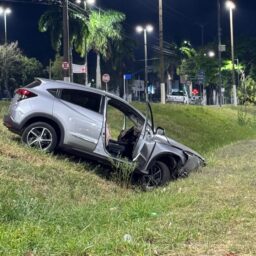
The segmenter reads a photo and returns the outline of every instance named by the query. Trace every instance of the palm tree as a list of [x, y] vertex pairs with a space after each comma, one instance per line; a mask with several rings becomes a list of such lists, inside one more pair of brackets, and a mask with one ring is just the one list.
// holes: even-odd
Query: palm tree
[[[188, 63], [189, 61], [187, 60], [193, 59], [194, 54], [195, 56], [195, 51], [191, 46], [189, 42], [183, 43], [179, 46], [176, 43], [173, 42], [169, 43], [165, 43], [164, 48], [164, 56], [165, 70], [164, 68], [165, 76], [168, 85], [167, 90], [168, 93], [171, 92], [174, 81], [176, 80], [178, 75], [184, 75], [183, 72], [184, 67], [183, 62]], [[153, 69], [155, 73], [160, 74], [160, 64], [159, 59], [158, 59], [154, 61], [153, 66], [154, 64]], [[159, 52], [158, 51], [156, 57], [158, 57], [159, 56]], [[155, 49], [158, 50], [158, 48]], [[168, 81], [167, 79], [168, 76]]]
[[120, 92], [124, 91], [123, 90], [122, 82], [124, 73], [131, 72], [131, 70], [128, 70], [128, 67], [133, 67], [134, 65], [133, 66], [135, 60], [134, 51], [136, 47], [136, 42], [133, 40], [129, 38], [123, 37], [122, 40], [114, 41], [111, 46], [111, 54], [112, 56], [109, 62], [110, 65], [114, 72], [113, 76], [114, 76], [115, 81], [117, 82], [115, 86], [119, 86]]
[[122, 31], [121, 22], [125, 19], [125, 15], [122, 13], [114, 11], [106, 11], [104, 12], [92, 11], [89, 17], [88, 24], [87, 22], [89, 33], [87, 40], [87, 51], [92, 50], [96, 53], [97, 57], [96, 78], [96, 87], [101, 89], [101, 81], [100, 58], [101, 55], [106, 59], [110, 58], [111, 54], [111, 48], [110, 46], [113, 41], [121, 39], [121, 29]]
[[[62, 43], [63, 25], [62, 12], [60, 8], [55, 7], [45, 12], [40, 18], [39, 23], [39, 32], [50, 32], [52, 48], [59, 53], [61, 48]], [[85, 55], [86, 42], [86, 38], [88, 34], [88, 30], [86, 18], [83, 14], [78, 13], [70, 9], [69, 14], [70, 38], [70, 45], [73, 45], [76, 52], [83, 56]]]

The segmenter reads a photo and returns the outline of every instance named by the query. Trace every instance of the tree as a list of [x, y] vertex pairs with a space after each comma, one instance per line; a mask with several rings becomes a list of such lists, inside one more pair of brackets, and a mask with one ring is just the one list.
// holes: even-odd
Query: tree
[[111, 55], [111, 42], [121, 39], [121, 30], [122, 32], [121, 22], [125, 19], [125, 15], [122, 13], [114, 11], [106, 11], [104, 12], [92, 11], [89, 17], [88, 25], [89, 33], [87, 40], [87, 47], [88, 51], [92, 50], [96, 53], [97, 57], [96, 76], [96, 87], [101, 89], [101, 80], [100, 59], [101, 54], [104, 59], [109, 59]]
[[[63, 25], [62, 12], [59, 8], [55, 7], [45, 12], [40, 18], [38, 26], [40, 32], [49, 32], [50, 34], [52, 47], [56, 52], [60, 53], [62, 43]], [[87, 20], [85, 16], [70, 9], [69, 14], [69, 22], [70, 32], [69, 37], [70, 41], [70, 45], [74, 46], [75, 51], [82, 56], [86, 55], [85, 54], [86, 46], [86, 38], [88, 34]]]
[[56, 54], [55, 59], [52, 64], [51, 70], [52, 76], [53, 79], [57, 80], [61, 80], [62, 78], [62, 69], [63, 57], [58, 54]]
[[239, 102], [244, 103], [248, 102], [251, 103], [256, 104], [256, 81], [249, 75], [243, 80], [242, 81], [242, 85], [239, 89], [238, 87], [238, 92]]
[[[176, 74], [189, 76], [189, 75], [193, 76], [195, 75], [190, 72], [193, 72], [194, 68], [194, 63], [193, 59], [196, 54], [196, 52], [194, 48], [192, 48], [189, 42], [183, 43], [179, 47], [176, 43], [172, 42], [170, 43], [165, 45], [165, 57], [164, 55], [165, 71], [166, 75], [172, 80], [174, 80], [177, 75]], [[159, 60], [158, 60], [154, 62], [154, 71], [159, 74], [160, 72], [159, 67], [160, 69]], [[157, 58], [159, 54], [160, 53], [157, 53]]]
[[112, 76], [117, 83], [116, 82], [115, 87], [116, 89], [118, 85], [120, 89], [121, 92], [123, 88], [122, 84], [123, 76], [124, 73], [132, 72], [129, 69], [134, 61], [135, 57], [134, 55], [134, 51], [136, 46], [136, 42], [132, 39], [123, 37], [121, 40], [113, 41], [110, 48], [111, 52], [111, 59], [107, 62], [107, 66], [111, 66], [111, 69], [110, 73], [113, 69], [114, 72], [113, 72]]
[[235, 50], [238, 60], [239, 58], [239, 62], [244, 64], [244, 69], [246, 74], [250, 74], [249, 73], [256, 78], [256, 73], [253, 67], [254, 66], [256, 66], [256, 38], [254, 37], [250, 38], [246, 37], [244, 38], [238, 38], [236, 48], [236, 52]]
[[[33, 58], [28, 58], [27, 56], [21, 55], [20, 58], [20, 67], [17, 73], [17, 81], [17, 83], [20, 78], [21, 81], [20, 85], [25, 85], [29, 82], [30, 82], [37, 76], [41, 76], [43, 73], [43, 67], [42, 65], [37, 59]], [[18, 75], [19, 73], [20, 75], [20, 77]]]
[[24, 56], [18, 46], [17, 42], [9, 44], [1, 45], [0, 48], [0, 74], [1, 94], [5, 97], [10, 97], [14, 89], [20, 86], [32, 81], [35, 76], [41, 76], [43, 69], [42, 64], [38, 60]]
[[10, 97], [10, 91], [8, 87], [8, 83], [9, 77], [15, 70], [16, 63], [18, 63], [21, 53], [17, 46], [17, 41], [16, 43], [6, 44], [0, 46], [0, 72], [1, 84], [1, 88], [2, 94], [7, 97]]
[[209, 49], [213, 49], [211, 45], [207, 45], [206, 47], [200, 48], [196, 50], [194, 48], [190, 53], [186, 48], [184, 52], [187, 58], [183, 58], [182, 62], [180, 66], [180, 75], [187, 75], [188, 79], [191, 80], [196, 80], [199, 74], [199, 72], [203, 72], [205, 77], [204, 81], [204, 85], [207, 86], [210, 84], [217, 84], [218, 67], [217, 60], [216, 58], [209, 58], [208, 53]]

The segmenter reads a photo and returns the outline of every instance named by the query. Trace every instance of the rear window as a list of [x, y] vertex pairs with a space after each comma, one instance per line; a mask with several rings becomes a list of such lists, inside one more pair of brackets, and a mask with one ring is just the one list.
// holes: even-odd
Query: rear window
[[61, 94], [60, 98], [63, 100], [77, 105], [88, 109], [99, 113], [101, 100], [101, 95], [94, 93], [80, 90], [68, 89], [63, 89], [61, 93]]
[[58, 95], [58, 89], [48, 89], [47, 91], [53, 95], [55, 97], [59, 96]]
[[40, 85], [41, 83], [41, 81], [37, 80], [36, 80], [31, 83], [25, 86], [25, 88], [33, 88]]

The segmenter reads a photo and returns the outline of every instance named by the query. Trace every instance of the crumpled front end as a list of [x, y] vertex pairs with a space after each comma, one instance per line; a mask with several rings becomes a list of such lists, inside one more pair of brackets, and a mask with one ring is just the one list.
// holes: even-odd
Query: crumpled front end
[[195, 171], [202, 167], [206, 165], [205, 160], [197, 155], [193, 154], [189, 152], [185, 152], [183, 153], [187, 155], [187, 160], [185, 164], [178, 170], [178, 177], [184, 177], [188, 176], [188, 175], [191, 171]]

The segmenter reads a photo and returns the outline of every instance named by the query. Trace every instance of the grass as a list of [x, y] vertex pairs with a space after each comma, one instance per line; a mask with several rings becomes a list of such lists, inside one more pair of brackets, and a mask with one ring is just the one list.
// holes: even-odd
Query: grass
[[[208, 166], [184, 179], [173, 182], [167, 186], [145, 193], [135, 189], [127, 189], [110, 180], [99, 177], [97, 167], [91, 166], [84, 162], [76, 162], [62, 155], [49, 155], [24, 147], [16, 137], [0, 124], [0, 255], [145, 255], [256, 255], [255, 236], [256, 222], [255, 218], [256, 210], [255, 190], [256, 182], [256, 160], [253, 156], [256, 152], [256, 130], [251, 127], [237, 125], [237, 109], [168, 105], [162, 106], [153, 105], [157, 123], [166, 128], [167, 134], [204, 154], [208, 160]], [[1, 102], [0, 109], [1, 118], [6, 111], [6, 103]]]
[[158, 104], [154, 104], [153, 109], [156, 124], [166, 129], [167, 135], [187, 145], [203, 154], [205, 154], [223, 146], [239, 140], [243, 140], [251, 138], [255, 136], [255, 128], [250, 126], [240, 126], [237, 121], [238, 118], [236, 109], [213, 107], [190, 106], [182, 105], [167, 105], [163, 106]]

